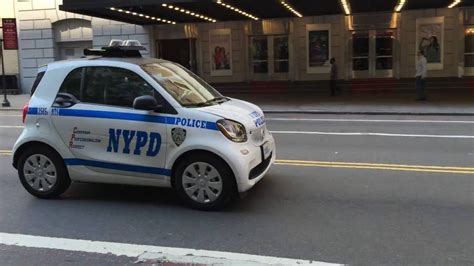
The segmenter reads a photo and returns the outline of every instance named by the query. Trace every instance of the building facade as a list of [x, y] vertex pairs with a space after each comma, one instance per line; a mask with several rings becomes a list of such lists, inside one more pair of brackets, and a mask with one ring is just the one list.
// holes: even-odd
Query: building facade
[[347, 16], [342, 14], [283, 18], [199, 23], [183, 23], [160, 25], [139, 25], [61, 11], [62, 0], [7, 0], [8, 6], [13, 12], [1, 16], [13, 16], [17, 19], [19, 35], [19, 50], [10, 52], [7, 71], [18, 75], [22, 92], [29, 92], [39, 66], [58, 60], [80, 57], [84, 48], [105, 46], [113, 39], [138, 39], [146, 49], [142, 55], [163, 58], [178, 62], [197, 73], [210, 83], [247, 83], [251, 81], [273, 82], [278, 81], [321, 81], [329, 79], [329, 59], [335, 57], [339, 66], [339, 78], [345, 80], [370, 79], [394, 79], [413, 78], [415, 71], [416, 50], [424, 50], [428, 57], [430, 77], [450, 78], [474, 75], [474, 8], [465, 7], [406, 10], [399, 12], [384, 12], [360, 13]]
[[[3, 50], [3, 58], [5, 74], [8, 78], [7, 82], [11, 84], [13, 82], [18, 83], [19, 73], [20, 73], [19, 64], [19, 59], [18, 61], [19, 55], [18, 50]], [[2, 2], [2, 8], [0, 8], [0, 18], [15, 18], [15, 13], [14, 4], [12, 0], [7, 2]], [[2, 66], [2, 62], [0, 60], [0, 70]], [[17, 86], [11, 86], [14, 87], [19, 87]], [[3, 35], [2, 38], [3, 40]]]

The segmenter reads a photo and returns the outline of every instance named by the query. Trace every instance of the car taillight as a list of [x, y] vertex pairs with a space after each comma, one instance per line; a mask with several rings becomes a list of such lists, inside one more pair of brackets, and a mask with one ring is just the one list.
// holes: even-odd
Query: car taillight
[[25, 122], [25, 121], [28, 111], [28, 109], [29, 107], [27, 103], [25, 106], [24, 104], [23, 111], [22, 120], [24, 124]]

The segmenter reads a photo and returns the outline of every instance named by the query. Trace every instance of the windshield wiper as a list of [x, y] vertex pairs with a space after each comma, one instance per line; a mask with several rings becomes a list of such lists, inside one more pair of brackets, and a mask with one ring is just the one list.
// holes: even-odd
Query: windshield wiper
[[206, 101], [206, 103], [209, 103], [216, 102], [220, 104], [221, 103], [229, 101], [229, 98], [228, 98], [224, 96], [219, 96], [221, 97], [216, 97], [210, 100]]
[[209, 103], [206, 101], [207, 102], [195, 103], [182, 104], [182, 106], [189, 107], [199, 107], [208, 106], [211, 104]]
[[215, 102], [219, 104], [225, 102], [229, 101], [230, 99], [226, 97], [220, 96], [222, 97], [216, 97], [212, 99], [208, 100], [204, 102], [196, 103], [182, 104], [183, 106], [188, 107], [201, 107], [208, 106]]

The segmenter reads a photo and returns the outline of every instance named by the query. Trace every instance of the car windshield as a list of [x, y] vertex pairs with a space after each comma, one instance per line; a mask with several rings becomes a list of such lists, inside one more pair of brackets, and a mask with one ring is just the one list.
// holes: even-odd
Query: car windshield
[[174, 63], [167, 62], [163, 63], [154, 63], [141, 65], [142, 68], [150, 75], [173, 97], [183, 106], [194, 107], [204, 106], [217, 104], [228, 100], [203, 80], [190, 71]]

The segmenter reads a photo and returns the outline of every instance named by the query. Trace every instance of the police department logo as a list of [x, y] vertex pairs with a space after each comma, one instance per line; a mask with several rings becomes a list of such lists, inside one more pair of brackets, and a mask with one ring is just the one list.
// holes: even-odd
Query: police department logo
[[184, 141], [186, 137], [186, 130], [182, 128], [173, 128], [171, 131], [172, 138], [174, 142], [177, 146], [180, 146]]

